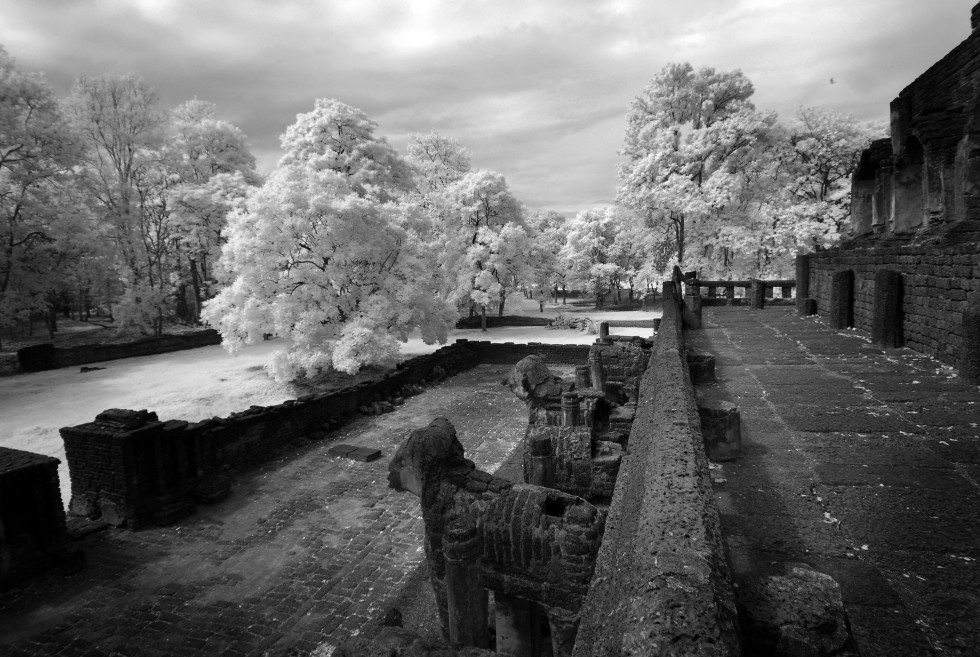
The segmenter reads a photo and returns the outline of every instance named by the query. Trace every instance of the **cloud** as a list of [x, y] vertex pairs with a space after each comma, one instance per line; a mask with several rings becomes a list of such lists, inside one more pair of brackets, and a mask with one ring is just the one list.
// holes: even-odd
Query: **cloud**
[[395, 146], [403, 149], [409, 134], [435, 129], [458, 139], [472, 151], [475, 166], [500, 170], [524, 201], [536, 207], [583, 208], [615, 199], [616, 167], [629, 102], [667, 62], [686, 61], [723, 70], [741, 68], [756, 85], [755, 104], [788, 118], [802, 105], [828, 105], [864, 119], [886, 119], [890, 99], [969, 34], [970, 0], [925, 3], [918, 0], [826, 0], [818, 5], [781, 0], [706, 0], [684, 3], [662, 0], [540, 0], [299, 1], [81, 0], [68, 3], [51, 0], [7, 0], [0, 41], [25, 69], [43, 71], [59, 93], [66, 93], [78, 74], [138, 72], [159, 91], [162, 103], [170, 107], [194, 96], [217, 103], [220, 114], [245, 130], [262, 167], [272, 167], [279, 157], [279, 135], [319, 97], [334, 97], [368, 112]]

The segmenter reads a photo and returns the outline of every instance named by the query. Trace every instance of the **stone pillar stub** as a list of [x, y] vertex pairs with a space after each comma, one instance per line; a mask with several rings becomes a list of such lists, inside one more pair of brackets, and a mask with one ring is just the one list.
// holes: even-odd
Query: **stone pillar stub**
[[871, 338], [873, 344], [889, 348], [901, 347], [904, 343], [902, 302], [903, 288], [902, 275], [898, 271], [883, 269], [875, 272], [875, 283]]
[[765, 306], [766, 295], [765, 297], [765, 286], [762, 280], [756, 279], [752, 279], [751, 284], [751, 309], [763, 309]]
[[599, 323], [599, 329], [598, 336], [600, 340], [604, 340], [604, 339], [609, 337], [609, 321], [603, 321]]
[[716, 359], [712, 354], [704, 352], [692, 351], [687, 351], [687, 361], [690, 373], [691, 379], [693, 385], [700, 385], [713, 383], [716, 381], [715, 368]]
[[853, 326], [854, 274], [852, 270], [835, 271], [832, 275], [829, 313], [830, 315], [829, 322], [832, 328], [839, 329], [845, 329]]
[[709, 459], [716, 462], [733, 460], [739, 457], [741, 445], [740, 414], [738, 407], [731, 402], [723, 401], [708, 401], [698, 407], [705, 450]]
[[445, 577], [449, 614], [448, 622], [451, 643], [482, 648], [487, 648], [490, 644], [489, 630], [487, 621], [488, 607], [488, 598], [479, 566], [480, 548], [480, 536], [474, 525], [469, 532], [452, 534], [448, 533], [444, 540], [444, 548], [446, 572]]
[[980, 383], [980, 292], [973, 292], [969, 296], [964, 310], [961, 331], [963, 347], [960, 357], [960, 374], [973, 383]]
[[510, 657], [533, 657], [539, 653], [540, 631], [540, 606], [526, 600], [497, 591], [494, 595], [496, 643], [496, 653]]

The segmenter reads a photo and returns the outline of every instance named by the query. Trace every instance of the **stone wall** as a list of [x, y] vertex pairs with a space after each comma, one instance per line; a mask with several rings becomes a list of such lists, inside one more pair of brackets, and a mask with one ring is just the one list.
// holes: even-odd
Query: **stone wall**
[[0, 447], [0, 591], [61, 562], [65, 555], [67, 539], [65, 517], [61, 505], [57, 459], [10, 448]]
[[461, 340], [436, 352], [407, 360], [387, 376], [339, 391], [308, 395], [273, 406], [257, 407], [226, 417], [191, 423], [180, 420], [159, 421], [155, 413], [111, 409], [99, 415], [94, 422], [61, 429], [71, 478], [72, 496], [68, 509], [71, 514], [88, 517], [100, 517], [114, 525], [137, 528], [149, 522], [165, 524], [193, 510], [194, 501], [205, 501], [222, 493], [222, 472], [226, 467], [261, 461], [292, 442], [317, 436], [363, 410], [404, 395], [410, 387], [437, 381], [481, 363], [513, 363], [528, 355], [539, 354], [552, 363], [582, 364], [588, 356], [589, 345], [499, 344]]
[[220, 334], [212, 328], [185, 334], [146, 338], [129, 342], [114, 344], [94, 344], [63, 348], [58, 348], [51, 344], [35, 345], [18, 350], [20, 370], [26, 372], [41, 371], [96, 362], [151, 355], [220, 344], [221, 340]]
[[715, 502], [684, 350], [679, 309], [669, 296], [651, 360], [641, 383], [641, 400], [629, 437], [630, 452], [619, 473], [594, 578], [582, 610], [582, 621], [574, 650], [574, 656], [625, 654], [676, 654], [730, 656], [740, 655], [734, 594], [725, 558], [718, 512]]
[[809, 297], [815, 299], [818, 315], [829, 318], [832, 307], [832, 278], [835, 271], [854, 271], [853, 310], [853, 326], [862, 331], [871, 332], [874, 313], [875, 275], [879, 270], [888, 269], [901, 273], [901, 288], [902, 333], [904, 345], [955, 367], [961, 367], [964, 348], [964, 315], [969, 309], [968, 297], [973, 292], [980, 291], [980, 245], [970, 244], [955, 246], [900, 246], [858, 249], [852, 248], [809, 254]]

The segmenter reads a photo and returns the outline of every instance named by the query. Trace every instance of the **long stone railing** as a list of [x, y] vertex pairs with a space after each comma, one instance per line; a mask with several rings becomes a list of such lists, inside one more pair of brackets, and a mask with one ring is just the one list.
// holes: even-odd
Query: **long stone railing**
[[676, 290], [680, 281], [676, 275], [674, 281], [665, 285], [664, 314], [651, 359], [641, 384], [641, 400], [629, 439], [630, 451], [619, 473], [594, 578], [582, 610], [582, 620], [574, 651], [576, 657], [618, 654], [740, 656], [735, 600], [724, 550], [718, 511], [713, 498], [710, 477], [682, 336], [682, 317], [690, 314], [691, 308], [683, 308]]
[[[725, 281], [721, 280], [688, 280], [687, 285], [698, 290], [705, 290], [706, 294], [702, 294], [702, 305], [732, 305], [751, 304], [755, 306], [759, 303], [766, 304], [789, 305], [796, 286], [796, 279], [763, 280], [759, 279]], [[743, 289], [743, 297], [736, 297], [736, 289]], [[776, 288], [780, 288], [781, 296], [777, 299], [774, 292]]]

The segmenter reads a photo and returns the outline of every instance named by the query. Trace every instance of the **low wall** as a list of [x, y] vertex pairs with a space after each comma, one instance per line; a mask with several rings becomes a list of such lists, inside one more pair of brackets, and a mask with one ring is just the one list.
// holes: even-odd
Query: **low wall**
[[585, 363], [589, 355], [590, 345], [532, 343], [492, 343], [488, 341], [471, 341], [460, 338], [455, 344], [472, 351], [479, 363], [498, 364], [515, 364], [520, 360], [530, 355], [537, 354], [545, 358], [547, 362], [556, 364], [581, 365]]
[[191, 333], [144, 338], [130, 342], [111, 344], [94, 344], [63, 348], [58, 348], [51, 344], [34, 345], [18, 350], [17, 354], [21, 372], [41, 371], [104, 361], [150, 355], [221, 344], [221, 335], [211, 328]]
[[360, 409], [407, 394], [410, 386], [432, 383], [482, 363], [512, 364], [529, 354], [541, 354], [549, 363], [584, 364], [589, 352], [589, 345], [499, 344], [461, 340], [436, 352], [407, 360], [384, 377], [338, 391], [308, 395], [276, 405], [253, 408], [227, 417], [192, 423], [180, 420], [159, 421], [155, 413], [111, 409], [99, 415], [94, 422], [61, 429], [70, 475], [72, 492], [69, 513], [87, 517], [100, 517], [115, 525], [136, 528], [149, 522], [164, 524], [171, 518], [193, 508], [192, 499], [207, 499], [219, 484], [220, 474], [226, 467], [263, 461], [286, 445], [318, 434], [359, 413]]
[[700, 424], [684, 352], [680, 312], [672, 295], [664, 302], [664, 315], [651, 360], [641, 383], [641, 399], [629, 439], [630, 450], [619, 473], [592, 585], [583, 606], [581, 624], [574, 650], [575, 657], [621, 654], [732, 656], [741, 654], [737, 629], [737, 612], [700, 428]]
[[874, 314], [875, 272], [884, 269], [898, 271], [902, 277], [901, 305], [902, 315], [902, 334], [905, 346], [937, 358], [947, 364], [960, 367], [965, 348], [964, 314], [967, 310], [969, 294], [980, 291], [980, 247], [976, 244], [939, 246], [899, 246], [839, 249], [807, 255], [809, 271], [809, 297], [816, 300], [816, 312], [823, 317], [830, 317], [832, 281], [834, 272], [850, 270], [854, 272], [853, 309], [854, 328], [870, 333]]

